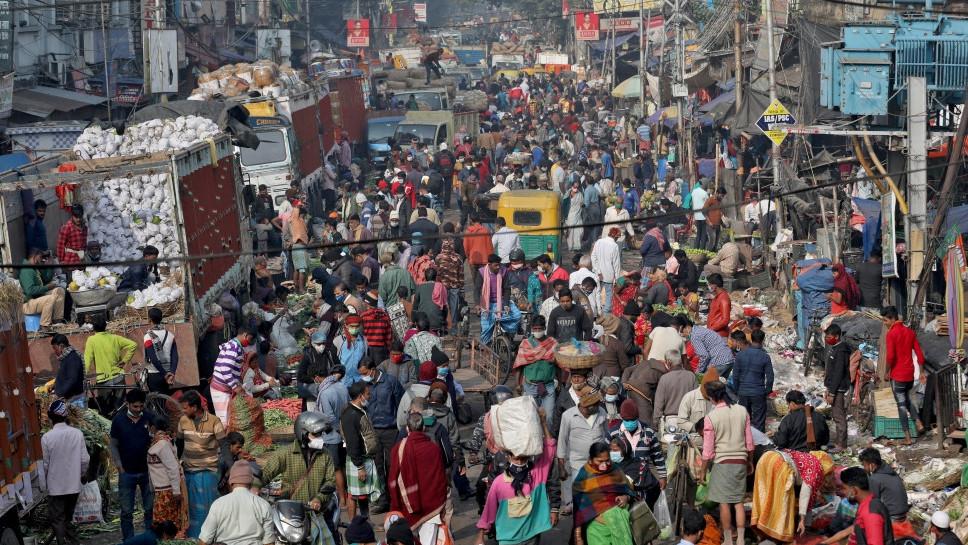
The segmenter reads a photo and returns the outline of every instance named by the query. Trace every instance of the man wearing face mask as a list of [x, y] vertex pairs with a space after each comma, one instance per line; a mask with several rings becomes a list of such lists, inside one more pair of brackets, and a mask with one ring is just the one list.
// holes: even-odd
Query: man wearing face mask
[[894, 543], [894, 535], [888, 510], [884, 503], [869, 491], [869, 480], [865, 471], [859, 467], [849, 467], [841, 472], [841, 480], [847, 492], [847, 500], [858, 505], [853, 536], [857, 545], [890, 545]]
[[357, 505], [360, 505], [361, 514], [368, 516], [370, 502], [377, 503], [383, 498], [384, 491], [377, 473], [375, 460], [373, 454], [379, 449], [377, 436], [366, 410], [369, 404], [370, 388], [368, 383], [361, 381], [353, 384], [349, 389], [350, 402], [341, 412], [340, 422], [347, 453], [346, 473], [348, 498], [347, 511], [350, 519], [356, 516]]
[[549, 414], [553, 414], [556, 400], [556, 379], [563, 378], [564, 373], [555, 363], [555, 353], [559, 343], [554, 339], [546, 336], [546, 322], [543, 316], [535, 316], [531, 326], [531, 335], [521, 343], [513, 366], [518, 395], [525, 393], [533, 398], [536, 404], [541, 407]]
[[310, 405], [318, 396], [318, 387], [314, 377], [325, 377], [329, 375], [329, 370], [335, 361], [332, 346], [327, 333], [318, 330], [310, 336], [310, 345], [304, 348], [297, 372], [297, 389], [299, 397], [303, 400], [303, 410], [311, 410]]
[[478, 274], [481, 278], [481, 288], [480, 303], [474, 312], [481, 314], [481, 322], [482, 340], [485, 344], [489, 343], [493, 335], [494, 329], [497, 324], [510, 334], [516, 333], [521, 319], [521, 313], [516, 304], [511, 297], [511, 288], [505, 277], [507, 272], [507, 268], [501, 265], [501, 258], [495, 254], [490, 254], [487, 259], [487, 265], [479, 269]]
[[562, 486], [562, 516], [568, 516], [572, 510], [572, 485], [574, 477], [587, 461], [587, 454], [592, 444], [599, 442], [606, 441], [608, 436], [607, 417], [605, 410], [600, 406], [601, 396], [587, 388], [583, 390], [576, 406], [563, 412], [558, 437], [557, 454], [560, 478], [565, 481]]
[[[321, 510], [327, 507], [330, 501], [330, 495], [319, 492], [326, 486], [336, 486], [334, 463], [324, 438], [334, 430], [326, 415], [317, 412], [304, 412], [297, 417], [293, 427], [296, 440], [289, 446], [276, 451], [263, 467], [261, 477], [256, 477], [252, 484], [252, 492], [258, 494], [262, 488], [281, 476], [281, 489], [287, 493], [290, 499], [308, 504], [312, 511], [311, 515], [314, 519]], [[336, 531], [327, 524], [318, 523], [314, 520], [313, 527], [319, 527], [325, 535], [319, 538], [322, 543], [334, 543], [332, 533]]]
[[133, 522], [136, 489], [140, 488], [141, 500], [145, 515], [145, 527], [150, 529], [152, 521], [151, 515], [154, 496], [150, 486], [147, 462], [147, 454], [152, 442], [147, 429], [152, 415], [143, 411], [146, 397], [143, 391], [136, 389], [126, 392], [126, 410], [118, 413], [112, 421], [110, 435], [110, 446], [112, 458], [119, 472], [118, 483], [121, 508], [120, 518], [123, 538], [128, 539], [134, 536], [134, 526]]
[[592, 323], [584, 309], [574, 304], [571, 290], [563, 289], [557, 294], [560, 306], [551, 312], [548, 322], [548, 335], [554, 338], [560, 343], [569, 341], [574, 338], [582, 341], [591, 339]]
[[329, 375], [324, 377], [320, 376], [314, 377], [318, 383], [318, 392], [315, 409], [324, 416], [330, 428], [321, 438], [333, 461], [335, 481], [341, 505], [346, 505], [346, 477], [344, 469], [346, 453], [342, 438], [338, 430], [340, 419], [340, 413], [349, 401], [348, 388], [340, 381], [345, 374], [345, 369], [342, 365], [336, 364], [329, 369]]
[[[634, 401], [627, 399], [621, 404], [620, 411], [621, 421], [611, 427], [609, 439], [621, 438], [628, 442], [631, 450], [631, 457], [648, 462], [652, 467], [658, 477], [657, 486], [653, 486], [646, 489], [646, 502], [652, 507], [666, 485], [666, 461], [659, 438], [653, 428], [639, 418], [638, 407]], [[613, 451], [611, 458], [614, 463], [620, 463], [622, 459], [616, 460], [616, 453], [620, 458], [622, 453]]]
[[[370, 394], [367, 412], [374, 429], [378, 442], [378, 448], [373, 454], [377, 472], [383, 484], [388, 484], [387, 477], [391, 462], [389, 457], [397, 438], [396, 413], [403, 395], [403, 389], [399, 381], [394, 377], [377, 369], [377, 362], [365, 357], [358, 365], [358, 371], [363, 381], [369, 385]], [[389, 500], [386, 498], [371, 507], [371, 512], [375, 514], [386, 512], [389, 506]]]
[[390, 506], [393, 510], [403, 512], [403, 517], [412, 528], [419, 530], [420, 526], [443, 513], [447, 496], [447, 481], [441, 448], [425, 431], [425, 421], [421, 414], [410, 414], [407, 423], [408, 435], [393, 447], [390, 458], [391, 462], [388, 482], [389, 486]]
[[252, 341], [255, 337], [255, 331], [245, 325], [239, 331], [236, 337], [219, 346], [219, 353], [216, 359], [211, 382], [211, 393], [214, 414], [222, 421], [223, 426], [228, 426], [228, 418], [229, 406], [233, 392], [237, 390], [241, 391], [241, 373], [244, 350]]

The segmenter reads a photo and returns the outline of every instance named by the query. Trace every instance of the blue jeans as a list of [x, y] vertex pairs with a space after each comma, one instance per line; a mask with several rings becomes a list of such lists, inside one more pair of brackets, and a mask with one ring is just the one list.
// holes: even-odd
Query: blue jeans
[[[521, 313], [514, 302], [508, 302], [509, 312], [504, 313], [502, 308], [502, 314], [499, 319], [502, 328], [510, 335], [514, 335], [517, 331], [521, 318]], [[481, 317], [482, 341], [485, 345], [490, 342], [493, 335], [496, 319], [497, 307], [497, 303], [491, 303], [488, 311], [483, 312]]]
[[544, 397], [538, 397], [538, 386], [525, 380], [523, 384], [523, 394], [532, 397], [538, 406], [545, 409], [546, 414], [553, 414], [556, 401], [556, 393], [554, 387], [554, 383], [550, 384], [551, 385], [546, 384], [546, 393]]
[[604, 316], [610, 313], [612, 308], [613, 302], [613, 291], [614, 285], [613, 283], [601, 282], [600, 285], [605, 294], [605, 307], [601, 310], [601, 315]]
[[463, 307], [463, 288], [447, 288], [447, 301], [452, 322], [452, 326], [450, 331], [451, 335], [456, 335], [457, 330], [460, 319], [459, 312], [462, 305]]
[[126, 540], [134, 536], [134, 528], [133, 519], [135, 504], [135, 497], [136, 487], [140, 487], [142, 504], [144, 511], [144, 527], [150, 529], [152, 523], [153, 495], [150, 485], [148, 473], [124, 473], [119, 475], [118, 487], [121, 510], [120, 517], [123, 539]]
[[901, 426], [904, 432], [910, 433], [909, 426], [909, 419], [920, 420], [919, 412], [910, 394], [915, 381], [900, 382], [891, 380], [892, 393], [898, 408], [899, 417]]

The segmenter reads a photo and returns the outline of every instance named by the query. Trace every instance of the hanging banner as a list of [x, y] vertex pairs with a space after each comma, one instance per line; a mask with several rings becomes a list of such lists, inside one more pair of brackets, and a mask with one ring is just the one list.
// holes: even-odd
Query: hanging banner
[[949, 337], [952, 349], [959, 349], [964, 342], [964, 309], [965, 305], [964, 296], [964, 288], [960, 272], [959, 256], [956, 247], [951, 247], [945, 259], [946, 307]]
[[595, 41], [599, 40], [599, 20], [598, 15], [593, 12], [585, 11], [581, 12], [576, 12], [576, 24], [577, 40], [582, 41]]
[[898, 277], [897, 267], [895, 214], [896, 198], [893, 192], [889, 192], [881, 197], [881, 227], [882, 237], [881, 241], [882, 245], [882, 277]]
[[369, 47], [370, 38], [369, 31], [369, 19], [349, 19], [347, 22], [347, 47]]
[[567, 18], [570, 14], [570, 10], [568, 2], [568, 0], [562, 0], [562, 16], [563, 18]]
[[11, 7], [12, 2], [8, 0], [0, 0], [0, 72], [6, 72], [14, 70], [13, 57], [13, 37], [14, 33], [13, 26], [13, 19]]
[[666, 35], [663, 15], [655, 15], [650, 18], [647, 23], [646, 32], [650, 44], [658, 45], [666, 43]]
[[0, 119], [5, 119], [9, 118], [12, 112], [14, 81], [14, 73], [12, 72], [0, 78]]

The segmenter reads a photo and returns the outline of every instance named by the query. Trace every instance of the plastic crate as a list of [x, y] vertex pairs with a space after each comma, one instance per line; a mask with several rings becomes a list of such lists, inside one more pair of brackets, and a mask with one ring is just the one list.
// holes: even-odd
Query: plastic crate
[[[891, 418], [879, 416], [874, 416], [874, 437], [886, 437], [892, 439], [904, 438], [904, 432], [899, 418]], [[916, 425], [914, 421], [909, 418], [909, 430], [916, 432]]]
[[773, 287], [771, 276], [771, 273], [765, 271], [750, 276], [749, 283], [751, 288], [752, 287], [763, 289], [768, 289]]

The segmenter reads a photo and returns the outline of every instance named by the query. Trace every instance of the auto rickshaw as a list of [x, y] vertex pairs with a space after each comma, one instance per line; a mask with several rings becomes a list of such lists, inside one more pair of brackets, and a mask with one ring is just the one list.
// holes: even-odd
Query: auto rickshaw
[[508, 227], [518, 231], [521, 245], [527, 259], [533, 259], [543, 254], [548, 254], [555, 260], [560, 262], [559, 248], [562, 231], [561, 201], [558, 195], [552, 191], [536, 190], [513, 190], [502, 193], [499, 197], [497, 215], [504, 218]]

